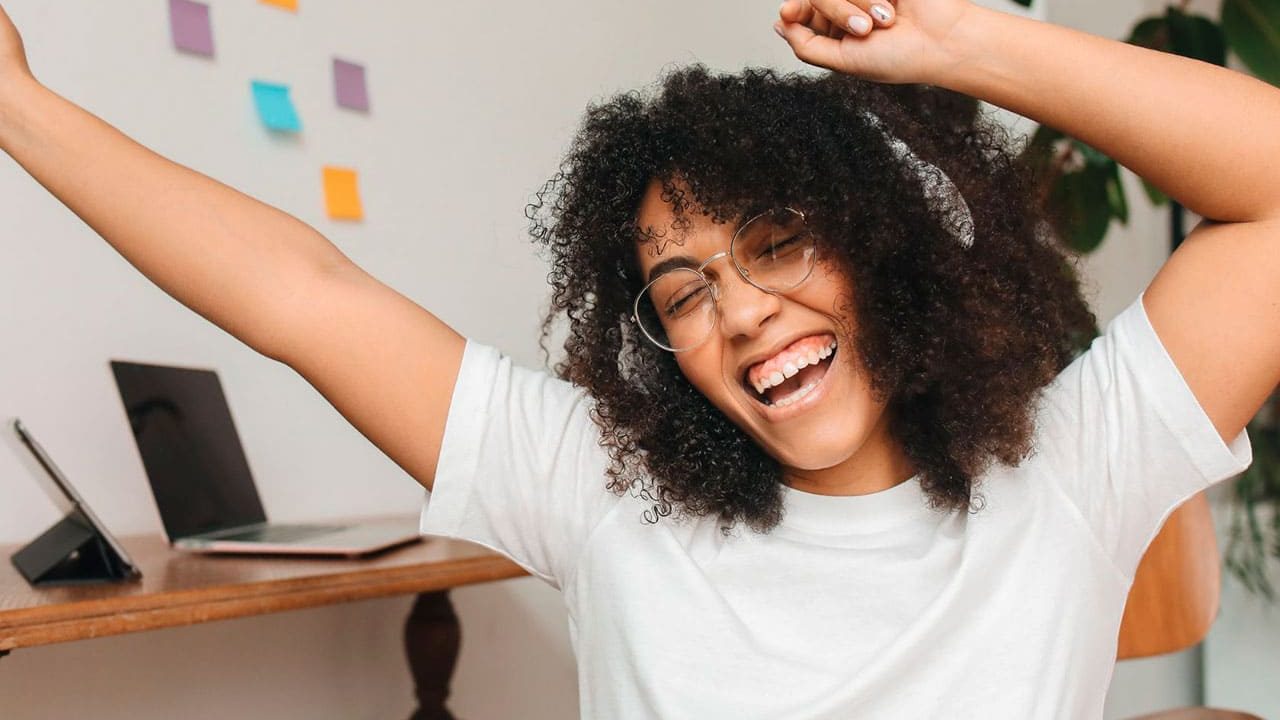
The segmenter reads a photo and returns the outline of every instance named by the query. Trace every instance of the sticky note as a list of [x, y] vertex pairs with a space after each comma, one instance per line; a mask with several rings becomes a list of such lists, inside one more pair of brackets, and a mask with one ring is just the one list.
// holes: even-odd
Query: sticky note
[[191, 0], [169, 0], [170, 23], [172, 39], [175, 47], [179, 50], [212, 57], [214, 53], [209, 5]]
[[296, 132], [301, 130], [300, 121], [290, 98], [288, 86], [255, 80], [251, 83], [254, 100], [259, 116], [266, 127], [274, 131]]
[[357, 172], [353, 169], [325, 165], [323, 169], [323, 181], [327, 214], [331, 219], [358, 220], [364, 218], [358, 190]]
[[260, 0], [261, 4], [269, 5], [278, 7], [295, 12], [298, 10], [298, 0]]
[[358, 64], [334, 58], [333, 63], [333, 72], [336, 101], [339, 106], [364, 111], [369, 111], [369, 104], [364, 67]]

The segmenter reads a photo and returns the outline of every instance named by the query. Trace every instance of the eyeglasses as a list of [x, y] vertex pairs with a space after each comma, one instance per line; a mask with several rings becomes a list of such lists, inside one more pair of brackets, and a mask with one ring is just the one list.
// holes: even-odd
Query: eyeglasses
[[678, 267], [661, 273], [650, 281], [635, 298], [632, 317], [646, 337], [660, 348], [673, 352], [682, 352], [696, 348], [712, 335], [719, 314], [720, 290], [702, 271], [713, 262], [728, 255], [741, 278], [762, 291], [775, 294], [795, 289], [809, 277], [816, 263], [817, 244], [801, 212], [788, 207], [755, 215], [744, 223], [733, 236], [729, 250], [714, 254], [696, 267]]

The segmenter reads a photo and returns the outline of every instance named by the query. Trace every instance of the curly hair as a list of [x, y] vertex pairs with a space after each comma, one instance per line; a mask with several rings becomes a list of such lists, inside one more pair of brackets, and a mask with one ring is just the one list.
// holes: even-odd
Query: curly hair
[[[1081, 295], [1074, 259], [1061, 249], [1037, 205], [1032, 170], [1014, 149], [1004, 128], [980, 113], [974, 99], [932, 86], [878, 84], [835, 73], [814, 76], [755, 69], [719, 75], [697, 64], [666, 72], [655, 92], [630, 92], [591, 106], [562, 164], [526, 210], [533, 238], [549, 256], [552, 296], [542, 329], [543, 352], [558, 320], [568, 319], [563, 358], [553, 370], [594, 397], [593, 415], [611, 459], [607, 487], [619, 495], [629, 490], [653, 504], [645, 519], [717, 514], [726, 533], [741, 520], [758, 533], [773, 528], [782, 515], [781, 466], [685, 379], [672, 355], [647, 343], [631, 322], [632, 300], [643, 284], [636, 257], [637, 242], [655, 242], [638, 223], [637, 212], [648, 185], [659, 181], [678, 222], [695, 212], [724, 223], [764, 208], [789, 206], [804, 211], [823, 249], [852, 279], [855, 344], [874, 391], [886, 403], [890, 434], [917, 468], [923, 489], [936, 509], [973, 509], [981, 502], [974, 485], [993, 460], [1016, 466], [1031, 450], [1036, 395], [1097, 335], [1097, 322]], [[921, 172], [894, 146], [897, 141], [946, 174], [972, 214], [972, 244], [957, 242], [953, 216], [939, 209]]]

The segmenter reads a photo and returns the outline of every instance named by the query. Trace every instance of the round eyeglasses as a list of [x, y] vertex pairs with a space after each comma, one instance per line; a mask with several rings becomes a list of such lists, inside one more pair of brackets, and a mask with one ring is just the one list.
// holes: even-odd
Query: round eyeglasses
[[683, 352], [697, 347], [711, 336], [718, 318], [719, 286], [707, 278], [703, 270], [715, 260], [728, 256], [742, 279], [762, 291], [774, 294], [794, 289], [809, 277], [816, 263], [817, 244], [800, 211], [787, 207], [755, 215], [742, 224], [732, 238], [729, 250], [716, 253], [695, 267], [691, 264], [660, 271], [635, 297], [632, 317], [646, 337], [659, 347], [672, 352]]

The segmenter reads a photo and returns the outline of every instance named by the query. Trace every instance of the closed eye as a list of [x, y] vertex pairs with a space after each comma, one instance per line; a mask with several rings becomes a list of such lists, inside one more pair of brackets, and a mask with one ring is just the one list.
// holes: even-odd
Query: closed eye
[[758, 255], [757, 259], [764, 258], [767, 256], [775, 257], [783, 255], [793, 249], [800, 244], [801, 237], [797, 234], [775, 243], [768, 246]]
[[698, 283], [677, 293], [677, 296], [667, 303], [665, 313], [669, 317], [678, 317], [682, 312], [686, 312], [698, 304], [707, 291], [705, 285]]

